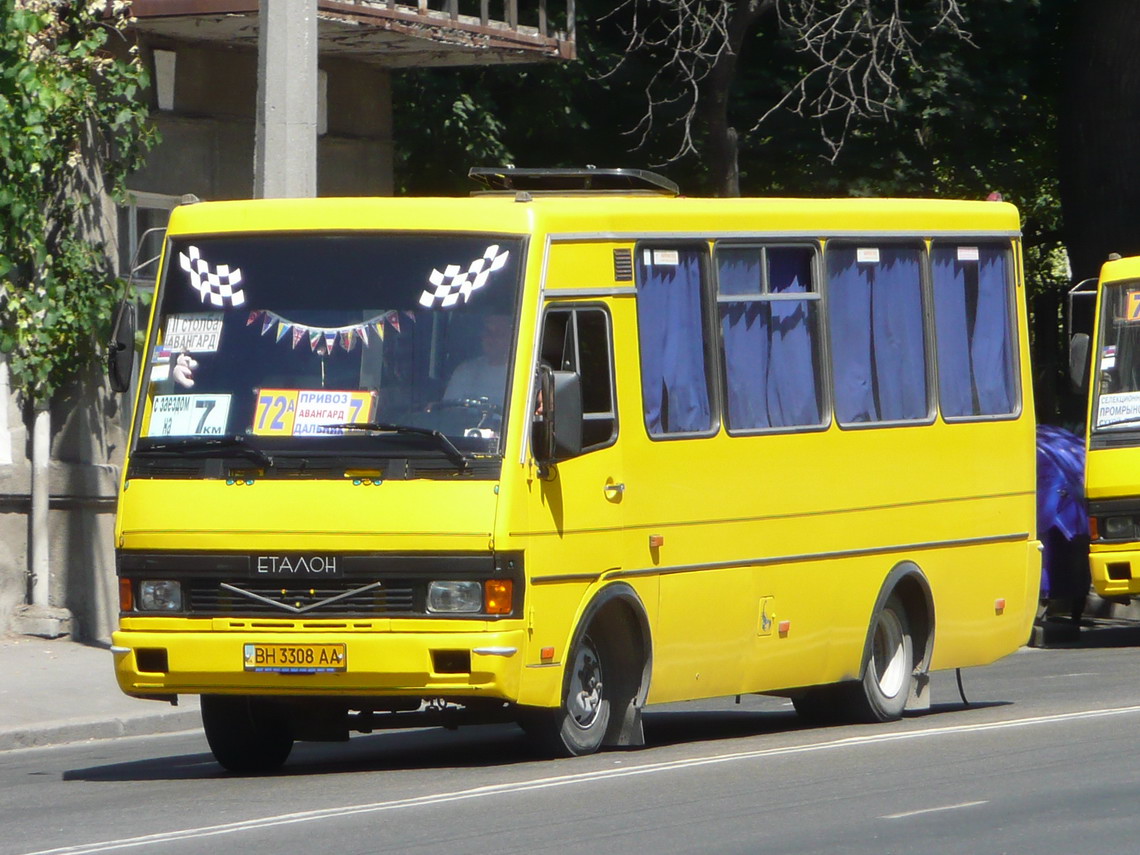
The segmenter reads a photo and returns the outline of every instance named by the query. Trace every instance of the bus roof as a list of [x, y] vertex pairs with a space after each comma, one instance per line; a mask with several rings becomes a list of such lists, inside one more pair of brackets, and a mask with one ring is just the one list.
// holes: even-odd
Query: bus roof
[[625, 237], [656, 235], [704, 237], [785, 234], [798, 236], [890, 233], [894, 235], [981, 234], [1017, 235], [1021, 229], [1016, 207], [1004, 202], [923, 199], [852, 198], [826, 199], [788, 198], [697, 198], [601, 193], [594, 195], [485, 195], [469, 197], [357, 197], [201, 202], [178, 207], [172, 212], [168, 232], [180, 235], [277, 231], [410, 231]]
[[1140, 279], [1140, 255], [1121, 258], [1116, 258], [1105, 262], [1102, 266], [1099, 279], [1103, 282], [1109, 282], [1130, 279]]

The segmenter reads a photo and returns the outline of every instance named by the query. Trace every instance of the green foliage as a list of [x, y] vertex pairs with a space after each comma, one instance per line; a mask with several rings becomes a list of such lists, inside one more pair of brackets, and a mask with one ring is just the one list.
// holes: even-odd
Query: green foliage
[[[509, 162], [511, 158], [502, 140], [504, 128], [495, 111], [488, 109], [479, 96], [487, 90], [479, 84], [479, 74], [473, 69], [448, 70], [447, 75], [435, 70], [409, 71], [398, 77], [394, 87], [394, 101], [404, 109], [398, 109], [397, 174], [402, 181], [399, 191], [419, 195], [448, 194], [465, 191], [471, 186], [466, 178], [467, 170], [472, 165], [498, 165]], [[415, 105], [429, 105], [429, 109], [421, 111]]]
[[148, 81], [134, 49], [121, 44], [128, 3], [59, 2], [55, 0], [0, 0], [0, 349], [7, 353], [13, 383], [27, 400], [42, 404], [99, 350], [96, 341], [125, 286], [113, 276], [104, 246], [91, 240], [98, 227], [99, 195], [104, 188], [121, 197], [126, 176], [138, 166], [156, 138], [146, 125], [147, 107], [136, 98]]

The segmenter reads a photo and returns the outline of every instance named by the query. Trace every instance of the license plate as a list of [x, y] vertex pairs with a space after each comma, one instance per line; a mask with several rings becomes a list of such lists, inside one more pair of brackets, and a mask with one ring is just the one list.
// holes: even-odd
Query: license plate
[[273, 644], [251, 643], [244, 645], [244, 667], [246, 671], [287, 673], [318, 673], [344, 671], [346, 667], [346, 645], [342, 643], [322, 644]]

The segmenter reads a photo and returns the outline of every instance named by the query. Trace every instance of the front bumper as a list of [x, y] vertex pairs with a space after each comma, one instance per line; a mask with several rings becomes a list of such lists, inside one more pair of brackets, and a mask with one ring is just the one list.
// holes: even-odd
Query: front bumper
[[[119, 630], [112, 637], [116, 677], [121, 690], [129, 695], [150, 698], [187, 694], [230, 694], [308, 697], [484, 697], [515, 701], [518, 696], [523, 663], [524, 629], [492, 632], [283, 632], [155, 631]], [[322, 645], [344, 643], [346, 657], [345, 670], [331, 673], [280, 673], [245, 670], [243, 652], [246, 644]], [[456, 662], [455, 652], [470, 654], [470, 670], [437, 672], [433, 662]], [[150, 667], [157, 661], [166, 665], [166, 670], [140, 670], [139, 659]]]
[[1104, 597], [1127, 596], [1140, 594], [1140, 550], [1133, 548], [1114, 550], [1094, 546], [1090, 548], [1089, 563], [1092, 581], [1097, 594]]

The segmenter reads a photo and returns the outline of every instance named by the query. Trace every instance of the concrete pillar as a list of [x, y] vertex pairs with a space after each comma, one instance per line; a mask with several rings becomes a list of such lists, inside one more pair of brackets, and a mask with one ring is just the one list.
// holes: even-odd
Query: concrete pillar
[[32, 582], [32, 605], [45, 610], [50, 606], [50, 566], [48, 514], [50, 496], [49, 477], [51, 430], [50, 410], [45, 403], [35, 406], [32, 449], [30, 550]]
[[254, 196], [259, 198], [282, 197], [310, 197], [316, 195], [318, 91], [317, 73], [318, 63], [317, 0], [260, 0], [257, 113], [254, 164]]

